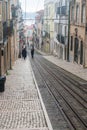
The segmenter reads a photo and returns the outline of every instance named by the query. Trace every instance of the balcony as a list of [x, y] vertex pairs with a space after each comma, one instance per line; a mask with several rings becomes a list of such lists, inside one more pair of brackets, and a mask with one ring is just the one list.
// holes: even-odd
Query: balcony
[[7, 39], [7, 22], [3, 22], [3, 44]]
[[63, 35], [59, 34], [58, 33], [56, 37], [58, 41], [58, 42], [62, 44], [65, 44], [65, 37]]
[[12, 16], [13, 20], [17, 18], [18, 17], [17, 14], [18, 7], [16, 5], [15, 7], [13, 3], [11, 7], [12, 12]]
[[0, 22], [0, 44], [4, 44], [7, 40], [7, 22], [6, 21], [4, 22]]
[[65, 6], [60, 6], [62, 7], [57, 7], [56, 15], [59, 15], [64, 16], [68, 13], [66, 13], [67, 7]]
[[50, 33], [49, 33], [46, 31], [44, 31], [44, 36], [42, 37], [47, 38], [51, 39], [50, 38]]
[[7, 31], [7, 35], [10, 36], [13, 34], [13, 20], [9, 20], [8, 23]]
[[2, 26], [3, 30], [2, 28], [3, 36], [3, 43], [5, 43], [5, 41], [6, 41], [8, 36], [12, 35], [13, 31], [13, 21], [11, 20], [8, 22], [6, 22], [6, 21], [2, 23]]

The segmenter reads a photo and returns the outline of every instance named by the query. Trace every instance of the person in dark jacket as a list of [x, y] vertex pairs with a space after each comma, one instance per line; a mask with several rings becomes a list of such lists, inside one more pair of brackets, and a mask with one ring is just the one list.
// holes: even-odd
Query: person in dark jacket
[[27, 56], [27, 54], [26, 47], [23, 47], [22, 52], [22, 56], [24, 59], [25, 60]]
[[34, 58], [34, 45], [32, 43], [31, 48], [31, 57]]

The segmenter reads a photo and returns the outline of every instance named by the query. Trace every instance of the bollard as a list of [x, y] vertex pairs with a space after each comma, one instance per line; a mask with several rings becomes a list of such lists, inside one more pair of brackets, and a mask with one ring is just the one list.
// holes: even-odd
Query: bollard
[[1, 76], [0, 79], [0, 92], [4, 92], [5, 88], [5, 86], [6, 76]]

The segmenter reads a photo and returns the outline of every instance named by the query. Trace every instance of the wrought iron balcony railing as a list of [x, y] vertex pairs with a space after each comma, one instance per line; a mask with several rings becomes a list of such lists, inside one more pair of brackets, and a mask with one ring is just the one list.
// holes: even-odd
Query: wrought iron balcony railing
[[65, 44], [65, 37], [62, 35], [61, 34], [57, 34], [56, 39], [57, 37], [57, 39], [60, 43]]
[[4, 43], [7, 39], [7, 22], [5, 22], [7, 21], [3, 22], [3, 41]]
[[50, 39], [50, 32], [49, 34], [46, 30], [45, 33], [44, 38], [46, 38], [46, 37]]
[[1, 22], [0, 25], [0, 43], [4, 44], [7, 39], [8, 36], [13, 34], [13, 21], [12, 20], [8, 20], [4, 22]]
[[18, 17], [17, 12], [18, 7], [16, 6], [14, 6], [14, 3], [11, 7], [12, 15], [13, 20], [14, 19]]
[[13, 20], [9, 20], [8, 23], [7, 31], [7, 35], [10, 36], [13, 34], [13, 29], [14, 31], [13, 26]]

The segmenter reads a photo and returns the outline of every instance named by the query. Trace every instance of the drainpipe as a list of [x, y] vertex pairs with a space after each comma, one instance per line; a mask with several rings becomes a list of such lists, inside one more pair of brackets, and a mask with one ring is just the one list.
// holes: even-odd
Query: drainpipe
[[70, 1], [69, 3], [69, 8], [68, 21], [68, 38], [67, 51], [67, 61], [69, 61], [69, 45], [70, 33]]

